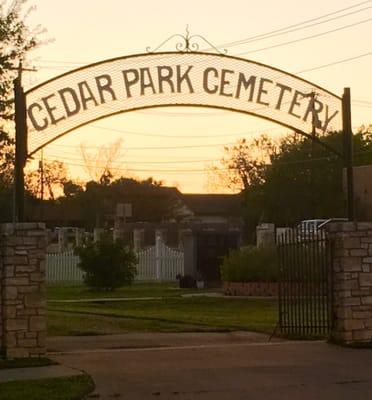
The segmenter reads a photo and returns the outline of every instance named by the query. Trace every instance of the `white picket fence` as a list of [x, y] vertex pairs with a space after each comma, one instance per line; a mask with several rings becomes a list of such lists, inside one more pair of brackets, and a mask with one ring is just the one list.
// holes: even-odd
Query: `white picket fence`
[[156, 245], [142, 250], [138, 253], [139, 263], [137, 266], [137, 280], [146, 280], [169, 281], [177, 280], [176, 279], [177, 274], [184, 275], [184, 253], [180, 250], [171, 248], [165, 245], [158, 236], [156, 239]]
[[73, 251], [68, 251], [60, 253], [48, 253], [46, 256], [46, 281], [51, 283], [52, 282], [83, 282], [83, 271], [77, 267], [79, 261], [79, 257], [75, 255]]
[[[156, 245], [139, 251], [138, 254], [138, 260], [136, 281], [175, 281], [177, 274], [184, 274], [184, 253], [180, 250], [171, 248], [165, 245], [160, 238], [156, 238]], [[83, 273], [77, 266], [79, 262], [79, 257], [74, 255], [73, 250], [61, 253], [46, 254], [46, 279], [48, 283], [67, 282], [83, 282]]]

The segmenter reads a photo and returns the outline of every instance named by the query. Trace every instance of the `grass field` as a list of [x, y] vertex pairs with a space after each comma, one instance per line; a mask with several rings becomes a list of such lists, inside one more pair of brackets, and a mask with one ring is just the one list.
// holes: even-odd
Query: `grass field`
[[47, 358], [24, 358], [7, 360], [3, 359], [0, 358], [0, 370], [3, 369], [27, 368], [43, 367], [45, 366], [56, 365], [57, 363]]
[[75, 400], [84, 399], [94, 388], [94, 384], [91, 378], [87, 375], [82, 375], [80, 376], [64, 378], [42, 379], [43, 380], [16, 381], [8, 382], [0, 384], [0, 400], [69, 400], [73, 399]]
[[[76, 300], [87, 299], [110, 298], [132, 298], [155, 297], [175, 297], [183, 295], [181, 294], [200, 293], [201, 291], [196, 289], [179, 289], [177, 283], [135, 283], [135, 284], [118, 289], [114, 291], [94, 290], [89, 290], [86, 286], [77, 284], [67, 284], [63, 285], [51, 284], [47, 286], [47, 295], [48, 301], [53, 300]], [[207, 289], [202, 292], [216, 291], [212, 289]]]
[[[273, 299], [241, 299], [218, 297], [181, 297], [182, 294], [194, 292], [189, 290], [179, 289], [174, 285], [164, 284], [136, 284], [129, 288], [125, 288], [114, 292], [92, 292], [81, 286], [48, 287], [48, 300], [68, 300], [97, 299], [96, 301], [90, 301], [75, 303], [59, 303], [48, 301], [48, 335], [90, 335], [132, 332], [178, 332], [201, 331], [222, 331], [243, 330], [272, 333], [278, 318], [277, 311], [277, 302]], [[101, 302], [99, 298], [116, 297], [136, 298], [137, 299], [116, 302], [112, 301]], [[144, 297], [156, 297], [151, 300], [136, 300]]]

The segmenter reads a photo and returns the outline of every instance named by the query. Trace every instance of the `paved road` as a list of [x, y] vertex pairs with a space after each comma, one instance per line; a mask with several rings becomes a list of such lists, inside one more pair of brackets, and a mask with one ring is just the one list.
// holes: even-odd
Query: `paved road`
[[[124, 338], [121, 346], [114, 348], [105, 348], [103, 338], [98, 339], [96, 350], [74, 348], [71, 344], [65, 346], [65, 352], [52, 356], [65, 365], [84, 370], [91, 374], [97, 385], [92, 398], [101, 399], [123, 399], [138, 400], [142, 399], [203, 400], [257, 400], [324, 400], [363, 400], [372, 399], [372, 350], [356, 350], [338, 347], [321, 342], [295, 342], [253, 343], [248, 337], [246, 341], [221, 339], [203, 339], [201, 333], [199, 343], [194, 337], [188, 346], [186, 336], [180, 343], [169, 341], [171, 347], [135, 348], [126, 348], [126, 342]], [[154, 335], [148, 334], [150, 343], [158, 342]]]

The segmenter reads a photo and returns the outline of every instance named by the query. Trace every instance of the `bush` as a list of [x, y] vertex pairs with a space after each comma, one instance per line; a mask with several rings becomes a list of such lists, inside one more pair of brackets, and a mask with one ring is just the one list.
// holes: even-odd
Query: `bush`
[[254, 246], [249, 246], [238, 250], [232, 251], [229, 256], [225, 257], [222, 265], [221, 266], [221, 275], [222, 281], [229, 282], [276, 282], [278, 279], [278, 270], [277, 253], [275, 247], [269, 248], [258, 248]]
[[98, 288], [108, 290], [112, 290], [132, 283], [137, 272], [136, 270], [137, 258], [133, 250], [125, 246], [121, 240], [114, 241], [110, 235], [102, 235], [100, 239], [96, 242], [87, 244], [83, 247], [80, 247], [75, 250], [80, 259], [79, 268], [85, 272], [84, 283], [91, 288]]

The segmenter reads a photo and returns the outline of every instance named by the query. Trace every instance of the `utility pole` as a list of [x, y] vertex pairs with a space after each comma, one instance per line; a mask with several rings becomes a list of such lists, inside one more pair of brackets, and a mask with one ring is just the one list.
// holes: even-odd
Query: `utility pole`
[[41, 202], [40, 207], [40, 216], [41, 220], [43, 220], [44, 214], [44, 165], [43, 160], [44, 162], [43, 155], [43, 148], [41, 151], [41, 157], [39, 162], [40, 182], [40, 198]]
[[26, 163], [27, 153], [27, 134], [26, 111], [26, 104], [24, 91], [22, 85], [22, 63], [20, 62], [18, 70], [18, 75], [14, 82], [15, 108], [15, 142], [16, 140], [15, 149], [14, 183], [14, 222], [24, 222], [24, 198], [25, 194], [24, 183], [24, 168]]
[[35, 69], [31, 69], [23, 68], [21, 60], [18, 67], [19, 68], [10, 68], [18, 70], [18, 76], [13, 82], [14, 89], [15, 113], [15, 154], [14, 177], [14, 194], [13, 217], [13, 222], [23, 222], [25, 217], [24, 212], [25, 182], [24, 184], [24, 169], [27, 158], [27, 127], [26, 104], [25, 94], [22, 85], [22, 72], [25, 71], [35, 72]]
[[40, 181], [40, 198], [43, 202], [44, 198], [44, 173], [43, 156], [43, 148], [41, 151], [41, 157], [39, 163]]

